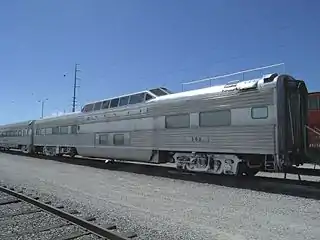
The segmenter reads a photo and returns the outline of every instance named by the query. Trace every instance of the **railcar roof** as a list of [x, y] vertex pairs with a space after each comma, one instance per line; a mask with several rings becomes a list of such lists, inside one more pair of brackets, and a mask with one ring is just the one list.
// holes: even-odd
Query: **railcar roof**
[[279, 75], [275, 74], [269, 74], [260, 78], [250, 79], [252, 80], [238, 81], [232, 81], [226, 84], [207, 87], [194, 90], [185, 91], [169, 95], [161, 96], [154, 99], [150, 100], [150, 102], [155, 102], [183, 98], [187, 98], [198, 95], [209, 94], [207, 93], [217, 94], [230, 91], [230, 90], [234, 90], [237, 91], [256, 88], [260, 88], [263, 84], [268, 83], [268, 84], [273, 83], [275, 83]]
[[80, 114], [82, 113], [80, 112], [70, 112], [72, 113], [67, 113], [63, 115], [58, 116], [54, 116], [46, 117], [42, 119], [39, 119], [35, 121], [36, 125], [38, 123], [42, 123], [58, 120], [65, 120], [76, 117]]
[[8, 124], [0, 125], [0, 128], [7, 128], [21, 126], [28, 126], [28, 124], [29, 124], [34, 120], [26, 120], [28, 121], [24, 121], [13, 123]]

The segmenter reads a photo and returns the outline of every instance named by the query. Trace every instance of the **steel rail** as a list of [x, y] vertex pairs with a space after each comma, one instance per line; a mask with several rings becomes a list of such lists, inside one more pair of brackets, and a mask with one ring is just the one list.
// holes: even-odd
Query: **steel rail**
[[129, 238], [127, 238], [115, 232], [113, 232], [97, 225], [80, 218], [77, 217], [69, 213], [59, 210], [59, 209], [44, 203], [20, 193], [11, 190], [4, 186], [0, 186], [0, 191], [15, 197], [23, 201], [31, 204], [49, 213], [53, 214], [74, 224], [75, 225], [79, 226], [85, 230], [90, 232], [95, 235], [111, 240], [129, 240]]

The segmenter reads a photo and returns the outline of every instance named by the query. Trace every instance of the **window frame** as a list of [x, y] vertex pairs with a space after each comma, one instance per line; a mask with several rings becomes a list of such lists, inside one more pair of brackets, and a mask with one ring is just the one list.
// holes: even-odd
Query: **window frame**
[[[99, 102], [97, 102], [94, 104], [93, 111], [97, 111], [101, 110], [103, 102], [101, 101]], [[99, 109], [96, 109], [96, 105], [97, 106], [100, 105]]]
[[[113, 140], [112, 138], [113, 142], [112, 140], [114, 146], [124, 146], [125, 144], [125, 134], [121, 133], [116, 133], [114, 134], [113, 135]], [[117, 144], [115, 140], [117, 136], [121, 136], [122, 138], [122, 143], [121, 144]]]
[[[118, 106], [120, 107], [127, 106], [129, 104], [130, 96], [125, 96], [120, 98], [119, 97]], [[124, 100], [126, 100], [126, 102], [121, 102]]]
[[[109, 142], [109, 134], [105, 133], [98, 133], [97, 136], [98, 134], [98, 139], [96, 140], [98, 140], [97, 144], [99, 145], [106, 146], [110, 144], [108, 144]], [[106, 139], [101, 139], [104, 138]]]
[[[131, 95], [129, 101], [128, 105], [129, 104], [130, 105], [142, 103], [145, 101], [145, 93], [139, 93], [137, 94]], [[139, 101], [134, 101], [133, 103], [133, 100], [137, 100]]]
[[110, 104], [111, 100], [106, 100], [102, 102], [101, 109], [108, 109]]
[[[190, 114], [191, 113], [186, 113], [182, 114], [168, 115], [165, 116], [165, 128], [168, 129], [179, 129], [184, 128], [182, 129], [190, 128], [191, 119]], [[167, 119], [171, 117], [176, 117], [178, 116], [188, 116], [188, 126], [185, 126], [181, 127], [183, 126], [172, 127], [168, 127], [168, 124]]]
[[[269, 110], [267, 105], [262, 105], [264, 106], [259, 106], [251, 107], [251, 111], [250, 109], [251, 114], [251, 118], [256, 120], [257, 119], [268, 119], [269, 115]], [[260, 109], [258, 108], [262, 109], [262, 108], [266, 109], [266, 117], [254, 117], [253, 114], [254, 109]]]
[[[231, 109], [220, 109], [222, 110], [205, 111], [199, 112], [199, 127], [203, 128], [218, 127], [224, 127], [231, 126], [232, 122], [232, 116]], [[212, 113], [210, 114], [219, 113], [221, 112], [228, 112], [229, 116], [227, 124], [219, 124], [209, 125], [205, 125], [201, 124], [201, 119], [204, 117], [203, 114]]]
[[[69, 134], [69, 126], [60, 126], [59, 129], [59, 134], [65, 134], [63, 135], [68, 134]], [[61, 129], [67, 129], [67, 132], [62, 132]]]
[[[111, 100], [110, 99], [109, 109], [115, 108], [118, 107], [120, 99], [119, 98], [115, 98]], [[115, 106], [110, 105], [114, 102], [117, 101], [117, 105]]]

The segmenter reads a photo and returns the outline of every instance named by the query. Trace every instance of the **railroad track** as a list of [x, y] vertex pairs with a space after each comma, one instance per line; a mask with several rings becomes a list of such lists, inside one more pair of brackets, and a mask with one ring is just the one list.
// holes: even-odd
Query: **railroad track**
[[137, 235], [133, 233], [122, 234], [117, 232], [116, 225], [111, 225], [101, 226], [94, 223], [96, 218], [92, 216], [81, 218], [76, 215], [81, 214], [76, 210], [63, 211], [64, 205], [58, 205], [54, 206], [50, 201], [42, 201], [35, 195], [28, 196], [24, 194], [22, 190], [17, 190], [4, 185], [0, 187], [0, 239], [10, 240], [17, 239], [56, 239], [62, 240], [77, 239], [81, 240], [88, 239], [128, 240], [136, 237]]
[[[221, 186], [252, 190], [270, 193], [276, 193], [320, 200], [320, 182], [301, 180], [284, 179], [261, 176], [247, 177], [240, 177], [217, 175], [202, 173], [198, 173], [182, 172], [170, 167], [160, 166], [156, 164], [152, 165], [140, 164], [136, 164], [128, 162], [105, 163], [104, 161], [100, 160], [81, 158], [59, 157], [54, 157], [41, 155], [31, 156], [40, 159], [56, 161], [76, 165], [80, 165], [103, 169], [128, 172], [153, 176], [164, 177], [174, 179], [219, 185]], [[11, 151], [5, 153], [26, 156], [23, 152]]]

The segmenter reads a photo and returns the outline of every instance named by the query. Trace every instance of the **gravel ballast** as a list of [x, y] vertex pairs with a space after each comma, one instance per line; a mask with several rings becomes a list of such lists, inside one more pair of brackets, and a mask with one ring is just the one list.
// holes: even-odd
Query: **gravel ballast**
[[43, 198], [49, 199], [64, 204], [71, 209], [76, 209], [84, 215], [93, 215], [97, 217], [97, 221], [108, 224], [115, 223], [120, 232], [134, 232], [138, 234], [138, 239], [207, 239], [228, 240], [259, 239], [263, 240], [272, 239], [286, 239], [290, 240], [313, 239], [320, 239], [320, 205], [319, 201], [314, 200], [226, 187], [136, 174], [99, 169], [27, 157], [11, 155], [0, 153], [0, 181], [3, 183], [35, 190]]

